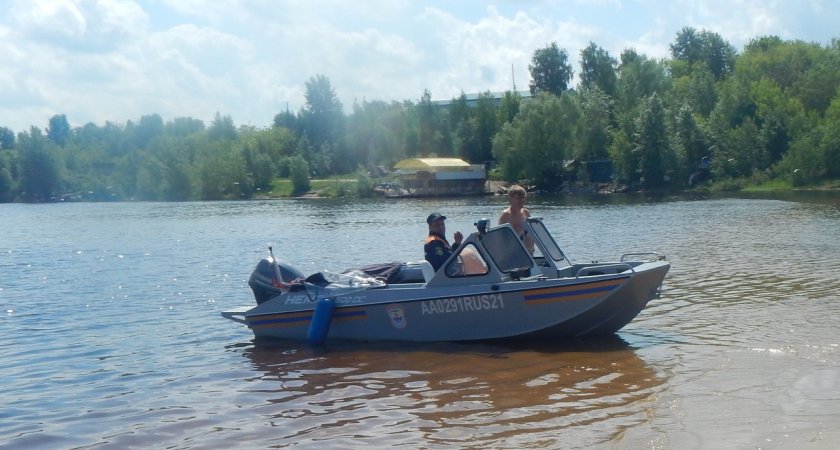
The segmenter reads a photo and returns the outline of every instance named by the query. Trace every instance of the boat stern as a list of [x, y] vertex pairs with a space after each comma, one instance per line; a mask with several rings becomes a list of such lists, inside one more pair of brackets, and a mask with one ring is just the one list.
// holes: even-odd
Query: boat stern
[[230, 310], [222, 311], [220, 316], [245, 325], [249, 325], [244, 315], [253, 308], [245, 305], [241, 307], [235, 308]]

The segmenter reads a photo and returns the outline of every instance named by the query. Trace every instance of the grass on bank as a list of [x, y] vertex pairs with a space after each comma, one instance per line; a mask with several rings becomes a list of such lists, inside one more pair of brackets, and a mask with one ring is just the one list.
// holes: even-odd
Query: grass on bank
[[779, 178], [762, 180], [758, 181], [750, 178], [742, 178], [738, 179], [726, 179], [712, 182], [708, 187], [708, 190], [720, 192], [779, 192], [799, 190], [833, 190], [840, 189], [840, 180], [826, 180], [819, 183], [813, 184], [794, 185], [791, 181]]
[[[358, 182], [356, 177], [352, 174], [347, 175], [333, 176], [326, 179], [311, 179], [309, 193], [314, 193], [321, 197], [342, 197], [356, 195]], [[295, 194], [292, 181], [287, 178], [275, 178], [272, 182], [272, 190], [262, 195], [267, 198], [289, 198], [305, 194], [306, 193]]]
[[[370, 178], [356, 174], [346, 174], [322, 179], [310, 179], [310, 190], [306, 193], [293, 193], [293, 182], [287, 178], [275, 178], [272, 183], [272, 189], [268, 192], [264, 192], [257, 197], [270, 199], [291, 198], [306, 194], [314, 194], [319, 197], [326, 197], [330, 198], [370, 196], [373, 192]], [[834, 180], [827, 180], [817, 184], [803, 185], [793, 185], [792, 181], [779, 178], [750, 177], [746, 178], [716, 180], [711, 183], [694, 189], [716, 192], [780, 192], [798, 190], [840, 190], [840, 179]]]

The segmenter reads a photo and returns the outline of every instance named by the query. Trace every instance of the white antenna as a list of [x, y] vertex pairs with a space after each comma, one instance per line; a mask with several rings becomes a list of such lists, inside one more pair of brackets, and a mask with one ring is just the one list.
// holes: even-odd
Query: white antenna
[[514, 68], [513, 64], [511, 64], [511, 68], [512, 82], [513, 91], [515, 94], [516, 90], [515, 79]]

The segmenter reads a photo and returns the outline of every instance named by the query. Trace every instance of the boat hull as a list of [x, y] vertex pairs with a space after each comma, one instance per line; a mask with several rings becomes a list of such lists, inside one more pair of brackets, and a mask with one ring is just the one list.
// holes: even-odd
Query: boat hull
[[[281, 294], [255, 307], [222, 312], [223, 316], [247, 324], [258, 338], [310, 340], [313, 327], [326, 328], [324, 338], [366, 341], [386, 340], [427, 342], [442, 341], [471, 341], [509, 339], [562, 339], [613, 334], [635, 318], [656, 295], [670, 266], [665, 260], [644, 263], [620, 273], [566, 278], [537, 278], [486, 285], [431, 287], [421, 284], [390, 285], [384, 288], [347, 290], [312, 289]], [[326, 322], [315, 315], [316, 306], [325, 299], [335, 304]]]

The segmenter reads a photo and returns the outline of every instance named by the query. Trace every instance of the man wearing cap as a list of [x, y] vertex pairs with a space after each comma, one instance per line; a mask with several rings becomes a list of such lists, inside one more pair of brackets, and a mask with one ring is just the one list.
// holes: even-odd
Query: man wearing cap
[[464, 235], [459, 231], [454, 232], [454, 244], [451, 246], [445, 236], [446, 231], [445, 224], [446, 217], [438, 213], [432, 213], [427, 218], [427, 222], [429, 230], [429, 235], [425, 241], [424, 249], [425, 253], [425, 259], [431, 264], [436, 272], [449, 257], [454, 250], [461, 244]]

